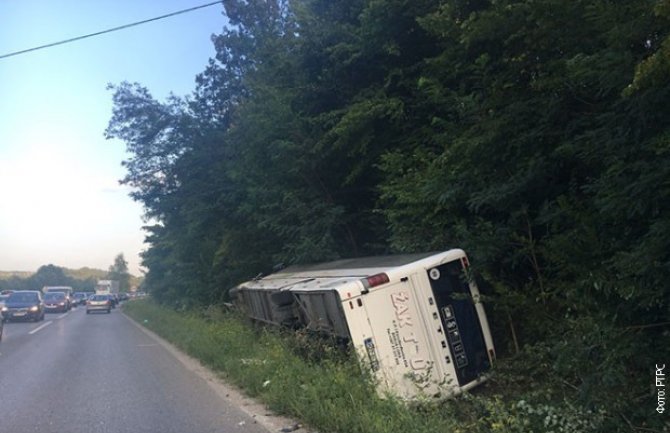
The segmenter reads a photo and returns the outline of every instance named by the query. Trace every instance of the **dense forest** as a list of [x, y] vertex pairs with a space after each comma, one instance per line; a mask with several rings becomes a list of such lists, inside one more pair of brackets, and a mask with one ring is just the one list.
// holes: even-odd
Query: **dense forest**
[[670, 361], [670, 293], [667, 282], [670, 265], [670, 0], [609, 0], [223, 0], [227, 23], [213, 39], [217, 55], [197, 78], [193, 94], [157, 102], [141, 84], [123, 83], [112, 86], [115, 109], [106, 134], [124, 141], [130, 154], [124, 183], [133, 187], [133, 197], [145, 206], [149, 247], [143, 256], [147, 288], [161, 303], [198, 306], [225, 301], [230, 287], [274, 266], [356, 256], [464, 248], [475, 266], [494, 329], [500, 359], [495, 384], [512, 419], [498, 431], [531, 431], [512, 420], [558, 415], [562, 424], [553, 431], [666, 431], [668, 416], [657, 413], [656, 365]]

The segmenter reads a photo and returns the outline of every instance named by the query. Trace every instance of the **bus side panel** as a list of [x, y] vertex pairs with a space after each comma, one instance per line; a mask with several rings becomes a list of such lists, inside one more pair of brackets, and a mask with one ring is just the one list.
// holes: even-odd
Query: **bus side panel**
[[337, 290], [327, 290], [325, 291], [302, 292], [298, 291], [294, 292], [294, 296], [298, 301], [301, 313], [300, 320], [308, 329], [338, 338], [346, 340], [350, 339], [347, 326], [347, 320], [342, 310], [343, 306]]
[[376, 373], [379, 368], [379, 362], [375, 347], [374, 339], [370, 325], [370, 321], [367, 313], [362, 306], [362, 296], [350, 298], [342, 302], [342, 310], [345, 318], [352, 347], [356, 350], [359, 360], [363, 366], [368, 367], [372, 373]]
[[361, 297], [372, 335], [363, 340], [355, 341], [356, 346], [362, 345], [367, 353], [374, 350], [376, 358], [376, 375], [382, 386], [381, 392], [388, 391], [408, 400], [421, 394], [433, 394], [437, 392], [437, 378], [425, 333], [424, 325], [416, 304], [416, 294], [410, 281], [406, 281], [388, 285], [362, 296]]

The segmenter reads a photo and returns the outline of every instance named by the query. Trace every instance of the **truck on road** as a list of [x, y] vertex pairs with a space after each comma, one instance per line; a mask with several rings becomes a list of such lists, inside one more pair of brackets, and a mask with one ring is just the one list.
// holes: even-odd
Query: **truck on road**
[[95, 289], [95, 293], [101, 295], [106, 295], [110, 294], [117, 295], [119, 292], [119, 281], [115, 280], [98, 280]]

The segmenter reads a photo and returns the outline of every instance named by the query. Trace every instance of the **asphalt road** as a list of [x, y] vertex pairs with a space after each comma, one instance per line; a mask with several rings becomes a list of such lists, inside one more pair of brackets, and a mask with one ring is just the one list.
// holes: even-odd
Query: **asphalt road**
[[233, 432], [258, 433], [278, 430], [265, 428], [248, 410], [242, 410], [214, 389], [207, 379], [185, 366], [174, 354], [117, 310], [109, 314], [85, 314], [85, 308], [79, 307], [66, 314], [48, 314], [42, 323], [6, 323], [0, 349], [0, 432], [25, 433], [129, 433], [154, 432], [166, 433]]

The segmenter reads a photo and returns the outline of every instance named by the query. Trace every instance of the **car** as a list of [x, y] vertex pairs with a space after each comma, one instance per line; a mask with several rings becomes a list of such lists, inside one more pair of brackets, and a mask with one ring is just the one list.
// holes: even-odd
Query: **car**
[[73, 291], [72, 287], [66, 286], [46, 286], [42, 288], [42, 293], [61, 292], [66, 295], [67, 303], [67, 307], [68, 311], [73, 307], [73, 301], [72, 297]]
[[4, 304], [6, 300], [9, 296], [9, 294], [0, 294], [0, 311], [4, 305]]
[[85, 305], [86, 301], [90, 294], [86, 292], [75, 292], [73, 295], [73, 305]]
[[18, 320], [28, 320], [39, 321], [44, 319], [45, 311], [44, 305], [41, 292], [37, 291], [15, 291], [8, 297], [2, 310], [3, 321]]
[[110, 293], [105, 296], [108, 296], [111, 302], [111, 304], [112, 308], [116, 308], [119, 302], [117, 295], [112, 293]]
[[4, 324], [4, 320], [1, 312], [0, 315], [0, 342], [2, 339]]
[[43, 299], [46, 312], [68, 312], [68, 305], [67, 294], [60, 292], [48, 292], [44, 294]]
[[112, 302], [109, 295], [93, 295], [87, 300], [86, 307], [86, 313], [89, 314], [92, 312], [100, 311], [104, 311], [110, 314], [112, 306]]

